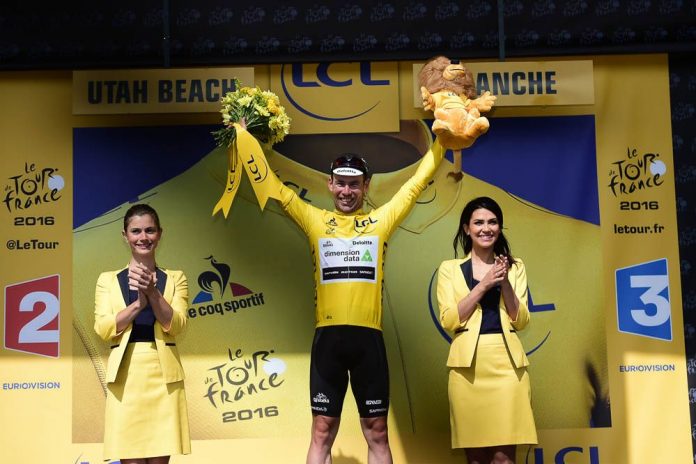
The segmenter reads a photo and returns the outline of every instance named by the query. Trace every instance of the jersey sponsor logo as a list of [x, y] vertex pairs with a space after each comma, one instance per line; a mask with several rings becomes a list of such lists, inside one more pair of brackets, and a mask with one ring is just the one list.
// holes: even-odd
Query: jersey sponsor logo
[[375, 230], [375, 226], [379, 221], [369, 216], [365, 217], [361, 216], [354, 219], [354, 230], [359, 234], [371, 233]]
[[382, 400], [366, 400], [365, 403], [367, 405], [380, 405], [382, 404]]
[[192, 300], [193, 307], [189, 308], [188, 313], [190, 318], [215, 314], [223, 315], [236, 312], [241, 309], [251, 309], [265, 305], [263, 292], [256, 292], [239, 283], [230, 281], [231, 268], [228, 264], [217, 261], [212, 255], [204, 259], [211, 261], [212, 270], [202, 271], [197, 280], [201, 289]]
[[615, 276], [618, 328], [619, 332], [668, 341], [672, 341], [671, 309], [668, 272], [667, 267], [667, 259], [664, 258], [631, 266], [616, 270]]
[[320, 392], [316, 395], [312, 399], [314, 403], [330, 403], [329, 399], [325, 394]]
[[6, 349], [50, 357], [59, 357], [60, 322], [60, 278], [58, 274], [24, 282], [9, 285], [5, 287], [5, 324], [4, 345]]
[[332, 283], [352, 281], [377, 282], [377, 263], [374, 258], [377, 254], [379, 240], [375, 235], [350, 239], [332, 238], [319, 238], [319, 259], [321, 283]]
[[[325, 232], [325, 234], [329, 235], [333, 235], [334, 234], [336, 229], [334, 228], [338, 227], [338, 225], [336, 220], [333, 216], [330, 220], [325, 223], [328, 226]], [[327, 246], [331, 246], [330, 241]]]

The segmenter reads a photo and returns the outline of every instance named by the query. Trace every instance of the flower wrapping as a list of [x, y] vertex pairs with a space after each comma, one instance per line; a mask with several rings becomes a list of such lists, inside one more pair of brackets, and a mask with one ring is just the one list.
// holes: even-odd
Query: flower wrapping
[[268, 198], [279, 198], [279, 182], [268, 165], [261, 143], [269, 147], [278, 142], [282, 141], [289, 132], [290, 120], [276, 95], [272, 92], [262, 90], [258, 87], [241, 87], [235, 78], [235, 91], [227, 93], [221, 100], [222, 106], [221, 112], [224, 127], [212, 133], [218, 146], [226, 148], [229, 160], [225, 190], [213, 210], [213, 215], [220, 211], [227, 217], [242, 178], [242, 171], [246, 172], [261, 208], [264, 208]]

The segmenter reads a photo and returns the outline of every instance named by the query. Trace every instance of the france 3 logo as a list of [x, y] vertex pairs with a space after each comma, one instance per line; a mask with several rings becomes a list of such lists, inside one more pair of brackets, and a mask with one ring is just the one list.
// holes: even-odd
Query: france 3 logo
[[53, 275], [37, 279], [5, 286], [5, 322], [4, 345], [6, 349], [50, 357], [59, 357], [59, 325], [60, 299], [59, 295], [60, 281], [59, 275]]
[[615, 279], [616, 287], [618, 322], [618, 331], [656, 339], [672, 341], [671, 310], [667, 259], [662, 259], [643, 263], [616, 270]]

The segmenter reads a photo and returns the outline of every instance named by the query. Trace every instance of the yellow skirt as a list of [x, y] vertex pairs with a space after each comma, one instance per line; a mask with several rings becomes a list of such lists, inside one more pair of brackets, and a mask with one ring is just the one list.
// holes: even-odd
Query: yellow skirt
[[166, 384], [163, 378], [155, 342], [139, 342], [128, 344], [116, 382], [108, 384], [105, 415], [104, 459], [144, 458], [190, 453], [190, 440], [186, 400], [183, 381]]
[[450, 368], [448, 386], [449, 398], [452, 448], [473, 448], [503, 445], [537, 444], [536, 429], [531, 404], [531, 391], [527, 368], [515, 368], [509, 355], [502, 334], [484, 334], [479, 337], [476, 354], [471, 367], [465, 368]]

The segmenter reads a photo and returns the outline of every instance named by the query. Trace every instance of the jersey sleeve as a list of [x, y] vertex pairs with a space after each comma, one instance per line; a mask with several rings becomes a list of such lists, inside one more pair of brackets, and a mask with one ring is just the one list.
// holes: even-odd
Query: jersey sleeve
[[391, 200], [378, 209], [381, 210], [387, 225], [388, 235], [390, 235], [393, 231], [408, 214], [414, 205], [419, 196], [427, 187], [430, 181], [433, 177], [444, 157], [445, 150], [436, 139], [431, 148], [422, 158], [413, 176], [407, 180], [405, 184], [401, 187]]
[[279, 194], [278, 200], [283, 211], [301, 228], [305, 235], [309, 236], [311, 226], [313, 213], [318, 209], [313, 207], [299, 197], [295, 191], [288, 187], [271, 171], [273, 182], [277, 182], [277, 190]]

